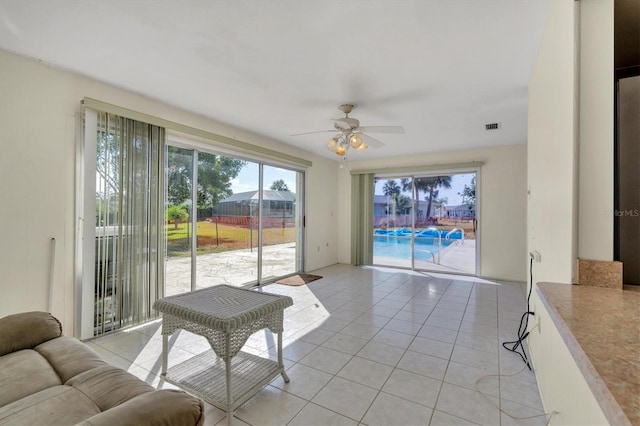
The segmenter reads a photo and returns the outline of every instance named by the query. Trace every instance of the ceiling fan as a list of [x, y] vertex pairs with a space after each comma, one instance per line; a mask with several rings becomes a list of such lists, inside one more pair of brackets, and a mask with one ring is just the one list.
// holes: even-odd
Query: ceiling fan
[[368, 135], [367, 133], [403, 134], [405, 129], [401, 126], [360, 126], [359, 120], [348, 116], [356, 106], [355, 104], [343, 104], [338, 107], [345, 115], [345, 117], [334, 119], [334, 130], [325, 130], [295, 134], [291, 136], [297, 136], [310, 134], [331, 132], [336, 133], [329, 141], [327, 148], [336, 154], [342, 157], [346, 156], [347, 151], [350, 147], [359, 150], [363, 150], [368, 147], [377, 148], [384, 146], [382, 142]]

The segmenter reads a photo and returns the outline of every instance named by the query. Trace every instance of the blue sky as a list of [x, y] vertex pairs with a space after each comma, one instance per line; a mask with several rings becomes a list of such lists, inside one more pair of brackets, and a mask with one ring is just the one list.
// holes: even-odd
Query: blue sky
[[[238, 176], [231, 181], [233, 193], [241, 193], [258, 189], [258, 163], [249, 162], [242, 169]], [[274, 167], [265, 165], [263, 175], [263, 189], [269, 189], [273, 182], [280, 179], [284, 181], [290, 191], [296, 192], [296, 172], [291, 170]]]
[[[439, 188], [439, 198], [447, 198], [447, 203], [445, 204], [451, 206], [462, 204], [462, 197], [458, 194], [463, 191], [465, 184], [470, 186], [471, 180], [474, 175], [472, 172], [467, 174], [458, 174], [452, 176], [451, 187], [450, 189]], [[378, 195], [385, 195], [382, 188], [388, 179], [381, 179], [376, 183], [375, 194]], [[421, 201], [424, 200], [425, 194], [421, 192], [420, 195]], [[400, 178], [394, 179], [400, 185]], [[409, 192], [405, 195], [411, 195]]]
[[[234, 193], [238, 193], [250, 191], [258, 189], [258, 163], [249, 162], [241, 171], [237, 177], [231, 181], [232, 187]], [[460, 195], [465, 185], [469, 185], [474, 174], [473, 173], [452, 175], [452, 180], [451, 189], [440, 189], [439, 198], [447, 198], [449, 206], [462, 204], [462, 199]], [[290, 191], [297, 192], [296, 187], [296, 172], [291, 170], [279, 168], [272, 166], [264, 166], [263, 188], [268, 189], [275, 180], [283, 179]], [[376, 185], [375, 194], [379, 195], [383, 194], [382, 188], [386, 180], [381, 178]], [[420, 196], [423, 200], [425, 195], [421, 192]], [[401, 179], [395, 179], [399, 183]]]

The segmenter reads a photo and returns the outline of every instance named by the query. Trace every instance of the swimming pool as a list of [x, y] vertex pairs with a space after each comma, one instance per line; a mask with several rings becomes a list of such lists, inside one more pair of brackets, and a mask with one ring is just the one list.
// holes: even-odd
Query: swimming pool
[[[373, 240], [373, 257], [387, 257], [410, 260], [411, 258], [411, 236], [374, 235]], [[444, 249], [454, 242], [453, 240], [441, 239], [441, 245], [438, 247], [438, 239], [433, 237], [414, 237], [414, 255], [415, 260], [434, 261], [438, 251]]]
[[[444, 229], [439, 230], [434, 228], [429, 228], [425, 229], [415, 229], [415, 237], [438, 238], [439, 235], [440, 238], [455, 239], [464, 239], [463, 230], [459, 228], [456, 228], [452, 230]], [[389, 236], [410, 237], [412, 233], [411, 229], [402, 227], [404, 228], [386, 229], [375, 229], [374, 234], [376, 236]]]

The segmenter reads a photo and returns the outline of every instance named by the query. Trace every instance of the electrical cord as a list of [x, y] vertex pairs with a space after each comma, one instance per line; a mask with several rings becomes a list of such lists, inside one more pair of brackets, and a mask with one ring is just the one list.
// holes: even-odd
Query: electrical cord
[[545, 426], [549, 426], [552, 416], [559, 413], [554, 410], [549, 413], [544, 413], [530, 416], [518, 417], [520, 416], [515, 416], [504, 410], [491, 398], [480, 390], [479, 384], [483, 379], [491, 377], [497, 377], [498, 379], [501, 377], [513, 377], [518, 375], [523, 372], [528, 365], [528, 364], [522, 367], [518, 372], [511, 374], [498, 374], [486, 375], [481, 377], [476, 380], [475, 385], [475, 390], [483, 396], [493, 405], [501, 412], [505, 414], [511, 418], [517, 420], [526, 420], [539, 417], [545, 417], [549, 416], [546, 421]]
[[506, 341], [502, 343], [503, 347], [511, 352], [517, 353], [521, 358], [527, 367], [532, 371], [523, 343], [529, 335], [528, 326], [528, 321], [529, 315], [533, 316], [536, 314], [530, 310], [530, 302], [533, 286], [533, 255], [530, 258], [530, 284], [527, 299], [527, 307], [526, 312], [522, 315], [519, 327], [518, 329], [517, 340], [513, 341]]
[[549, 413], [545, 413], [529, 416], [521, 417], [515, 416], [504, 410], [496, 404], [494, 400], [484, 393], [479, 388], [479, 384], [484, 378], [495, 377], [499, 379], [502, 377], [513, 377], [519, 375], [527, 368], [532, 372], [532, 368], [527, 356], [524, 344], [529, 336], [528, 325], [528, 317], [536, 314], [530, 310], [530, 301], [533, 285], [533, 256], [530, 257], [530, 282], [529, 291], [527, 297], [527, 307], [526, 312], [522, 315], [518, 331], [517, 340], [503, 342], [502, 346], [506, 349], [519, 355], [525, 364], [518, 372], [511, 374], [495, 374], [482, 376], [475, 381], [475, 389], [503, 413], [512, 418], [518, 420], [526, 420], [539, 417], [545, 417], [547, 426], [549, 425], [553, 416], [559, 413], [554, 410]]

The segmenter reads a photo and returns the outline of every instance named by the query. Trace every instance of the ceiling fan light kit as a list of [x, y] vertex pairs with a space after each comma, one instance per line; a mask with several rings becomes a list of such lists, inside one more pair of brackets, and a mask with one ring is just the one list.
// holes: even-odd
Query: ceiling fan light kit
[[[349, 139], [350, 144], [353, 148], [357, 149], [361, 147], [363, 145], [362, 138], [357, 134], [352, 134]], [[365, 147], [366, 149], [366, 144]]]
[[361, 151], [366, 149], [367, 145], [362, 142], [361, 136], [355, 133], [345, 133], [338, 135], [331, 138], [327, 146], [329, 150], [333, 151], [333, 152], [339, 156], [346, 156], [347, 151], [350, 147]]
[[317, 133], [332, 132], [338, 132], [338, 134], [332, 137], [326, 147], [340, 157], [346, 157], [347, 151], [351, 148], [362, 151], [369, 147], [378, 148], [385, 145], [381, 142], [365, 133], [369, 132], [390, 133], [400, 134], [404, 133], [404, 129], [400, 126], [371, 126], [361, 127], [359, 120], [348, 116], [355, 107], [355, 104], [343, 104], [338, 107], [345, 115], [345, 117], [334, 119], [334, 130], [326, 130], [296, 134], [295, 136]]

